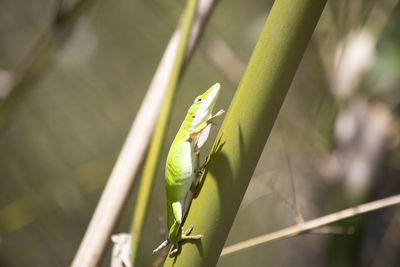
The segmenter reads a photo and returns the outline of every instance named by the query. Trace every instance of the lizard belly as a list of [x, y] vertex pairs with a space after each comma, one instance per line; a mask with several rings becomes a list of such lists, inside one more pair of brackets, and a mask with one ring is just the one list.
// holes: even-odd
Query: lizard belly
[[183, 215], [185, 200], [193, 180], [193, 149], [190, 142], [186, 141], [172, 146], [167, 157], [166, 172], [165, 178], [166, 180], [167, 202], [168, 218], [168, 227], [170, 230], [175, 220], [173, 214], [173, 210], [172, 205], [176, 202], [180, 202], [182, 208], [181, 212]]
[[168, 194], [170, 199], [174, 201], [179, 200], [184, 200], [193, 180], [194, 166], [194, 155], [192, 147], [190, 141], [186, 141], [176, 145], [173, 150], [170, 151], [167, 158], [166, 171], [166, 187], [172, 190], [168, 190]]

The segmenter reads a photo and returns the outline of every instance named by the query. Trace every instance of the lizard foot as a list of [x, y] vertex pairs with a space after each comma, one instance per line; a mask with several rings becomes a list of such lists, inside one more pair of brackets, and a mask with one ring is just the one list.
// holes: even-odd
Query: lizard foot
[[202, 234], [196, 235], [190, 235], [190, 234], [193, 229], [193, 225], [190, 225], [188, 229], [184, 232], [182, 228], [182, 231], [181, 236], [177, 239], [179, 239], [178, 241], [174, 243], [174, 247], [169, 254], [170, 256], [174, 256], [179, 250], [179, 243], [183, 241], [184, 240], [197, 240], [202, 238], [203, 236]]

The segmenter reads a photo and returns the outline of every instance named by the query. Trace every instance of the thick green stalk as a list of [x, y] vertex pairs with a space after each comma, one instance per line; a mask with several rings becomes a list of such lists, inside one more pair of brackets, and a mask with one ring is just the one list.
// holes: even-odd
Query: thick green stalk
[[132, 261], [134, 265], [138, 247], [140, 240], [144, 223], [146, 216], [151, 194], [157, 168], [159, 164], [167, 128], [169, 121], [179, 79], [184, 61], [187, 46], [191, 30], [192, 23], [196, 13], [197, 0], [188, 0], [185, 9], [182, 22], [181, 33], [177, 52], [168, 84], [167, 89], [157, 122], [155, 128], [153, 137], [151, 141], [143, 172], [142, 179], [134, 212], [131, 230], [132, 242]]
[[276, 0], [266, 22], [243, 77], [218, 135], [208, 164], [199, 196], [193, 201], [186, 220], [184, 229], [193, 223], [194, 229], [192, 234], [203, 234], [201, 241], [197, 241], [185, 243], [182, 247], [181, 253], [175, 258], [168, 257], [164, 266], [215, 266], [225, 242], [240, 204], [260, 156], [295, 73], [324, 7], [326, 0]]

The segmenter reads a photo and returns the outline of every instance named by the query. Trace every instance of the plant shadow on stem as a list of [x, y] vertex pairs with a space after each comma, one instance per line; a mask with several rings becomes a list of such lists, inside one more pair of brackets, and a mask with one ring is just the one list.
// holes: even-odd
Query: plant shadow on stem
[[205, 179], [209, 171], [209, 166], [213, 165], [213, 164], [215, 157], [221, 150], [224, 145], [224, 143], [221, 143], [221, 138], [223, 137], [220, 137], [213, 147], [206, 163], [206, 168], [205, 168], [203, 173], [201, 176], [198, 184], [192, 198], [194, 199], [198, 197], [199, 193], [200, 193], [205, 181]]

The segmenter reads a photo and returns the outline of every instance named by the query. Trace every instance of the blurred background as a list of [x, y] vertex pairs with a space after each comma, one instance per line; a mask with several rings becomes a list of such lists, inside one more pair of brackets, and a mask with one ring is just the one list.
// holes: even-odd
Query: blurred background
[[[122, 0], [118, 1], [96, 0], [79, 1], [45, 0], [0, 0], [0, 266], [69, 266], [78, 247], [104, 186], [160, 59], [182, 11], [185, 0]], [[307, 220], [362, 203], [400, 193], [399, 117], [400, 113], [400, 4], [393, 0], [328, 1], [328, 2], [303, 59], [247, 191], [227, 241], [229, 245], [295, 224], [300, 215]], [[307, 234], [253, 248], [220, 258], [218, 266], [400, 266], [400, 208], [392, 207], [337, 223], [347, 235]], [[167, 150], [193, 98], [217, 81], [222, 84], [222, 91], [215, 109], [227, 109], [273, 2], [273, 1], [218, 1], [198, 48], [181, 82], [163, 155], [165, 161]], [[137, 261], [138, 266], [151, 266], [155, 260], [150, 253], [160, 242], [160, 218], [166, 218], [163, 167], [159, 171]], [[128, 204], [115, 232], [128, 232], [139, 183], [136, 183]], [[111, 242], [101, 266], [109, 266]], [[59, 10], [70, 10], [61, 16]], [[291, 179], [296, 187], [294, 197]], [[210, 150], [211, 141], [204, 150]], [[211, 133], [216, 135], [216, 126]]]

